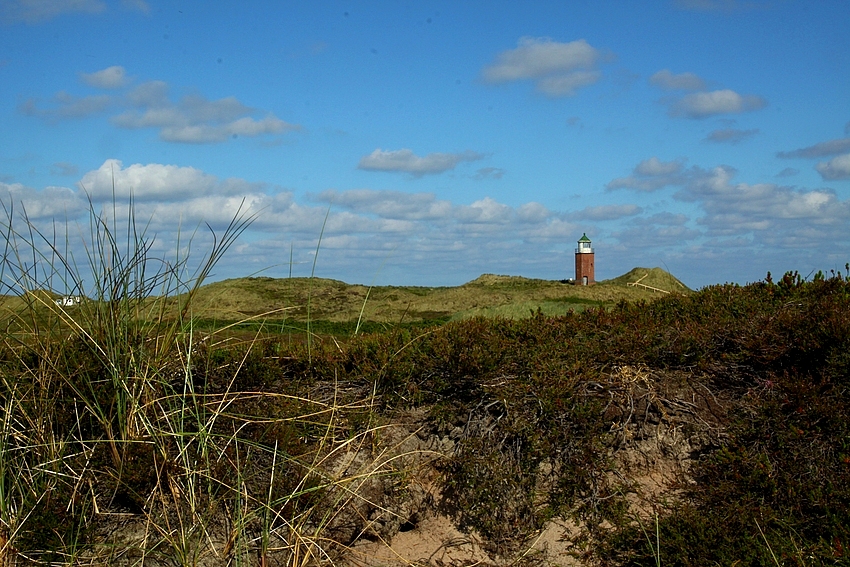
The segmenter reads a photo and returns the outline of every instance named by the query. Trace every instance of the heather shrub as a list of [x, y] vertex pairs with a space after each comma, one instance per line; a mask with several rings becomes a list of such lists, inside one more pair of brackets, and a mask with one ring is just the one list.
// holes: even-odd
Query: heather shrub
[[725, 444], [704, 457], [692, 471], [693, 482], [685, 485], [681, 500], [659, 510], [658, 531], [647, 536], [654, 527], [632, 523], [610, 537], [601, 554], [607, 564], [632, 565], [664, 564], [693, 566], [711, 564], [782, 565], [843, 564], [848, 560], [846, 547], [850, 538], [850, 401], [847, 396], [850, 319], [850, 283], [840, 276], [807, 282], [789, 273], [779, 283], [763, 282], [743, 287], [727, 286], [709, 288], [686, 300], [697, 302], [704, 297], [712, 309], [706, 313], [712, 323], [703, 330], [712, 348], [703, 361], [716, 389], [727, 388], [735, 394]]

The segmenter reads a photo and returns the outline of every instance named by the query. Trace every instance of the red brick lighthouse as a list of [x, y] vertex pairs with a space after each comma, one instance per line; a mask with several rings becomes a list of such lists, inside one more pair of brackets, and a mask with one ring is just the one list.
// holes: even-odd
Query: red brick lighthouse
[[578, 241], [575, 253], [575, 261], [576, 271], [575, 279], [576, 285], [591, 285], [595, 283], [594, 266], [594, 252], [591, 244], [591, 240], [584, 234]]

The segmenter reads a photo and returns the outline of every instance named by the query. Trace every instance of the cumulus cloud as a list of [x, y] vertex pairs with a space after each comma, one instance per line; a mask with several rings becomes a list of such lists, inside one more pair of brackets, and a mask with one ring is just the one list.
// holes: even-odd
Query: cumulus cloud
[[645, 176], [660, 176], [674, 174], [682, 170], [684, 162], [682, 158], [668, 162], [661, 162], [658, 158], [654, 157], [641, 161], [636, 167], [634, 173]]
[[111, 215], [114, 207], [119, 218], [127, 218], [128, 205], [132, 200], [135, 216], [150, 234], [156, 233], [158, 241], [175, 245], [180, 232], [192, 234], [198, 227], [208, 226], [217, 231], [224, 230], [237, 213], [256, 218], [250, 228], [254, 233], [286, 230], [311, 234], [321, 229], [325, 211], [320, 207], [302, 207], [294, 203], [292, 192], [239, 178], [222, 179], [192, 167], [156, 163], [124, 165], [120, 160], [111, 159], [104, 162], [98, 169], [87, 172], [79, 182], [78, 199], [87, 204], [89, 198], [96, 207], [102, 206], [105, 214]]
[[320, 203], [313, 205], [297, 203], [292, 193], [242, 179], [221, 179], [195, 168], [155, 163], [124, 165], [120, 160], [107, 160], [97, 169], [83, 174], [78, 190], [53, 188], [37, 191], [17, 185], [0, 185], [0, 200], [4, 202], [25, 202], [32, 218], [61, 222], [62, 214], [71, 211], [78, 216], [88, 210], [89, 199], [106, 214], [126, 218], [131, 195], [136, 217], [149, 235], [154, 235], [154, 249], [170, 254], [191, 234], [194, 246], [211, 244], [211, 236], [204, 230], [195, 233], [195, 228], [207, 225], [220, 232], [238, 212], [257, 217], [246, 235], [250, 245], [239, 245], [239, 256], [230, 260], [237, 275], [244, 275], [273, 262], [275, 257], [288, 256], [290, 246], [301, 248], [296, 263], [308, 263], [319, 234], [323, 232], [322, 257], [336, 267], [350, 264], [352, 258], [375, 258], [400, 249], [403, 263], [412, 267], [442, 262], [475, 271], [512, 271], [511, 266], [546, 263], [544, 257], [533, 258], [529, 251], [542, 246], [566, 251], [578, 228], [568, 219], [535, 201], [512, 207], [489, 196], [466, 204], [449, 202], [429, 193], [409, 193], [363, 189], [345, 191], [328, 190], [308, 198]]
[[631, 221], [631, 224], [639, 226], [650, 226], [654, 225], [659, 226], [684, 226], [690, 219], [685, 215], [680, 213], [662, 212], [645, 217], [636, 218]]
[[674, 103], [670, 109], [670, 116], [699, 119], [722, 114], [736, 114], [758, 110], [763, 108], [767, 105], [767, 101], [761, 97], [753, 95], [741, 95], [731, 89], [724, 89], [708, 92], [701, 92], [688, 94]]
[[507, 205], [500, 203], [489, 197], [474, 202], [467, 206], [459, 206], [454, 213], [455, 217], [467, 223], [480, 224], [484, 224], [488, 225], [492, 228], [496, 229], [496, 225], [504, 225], [511, 221], [514, 213], [513, 209]]
[[494, 167], [486, 167], [477, 170], [474, 179], [500, 179], [505, 175], [505, 170], [500, 168]]
[[759, 232], [762, 239], [775, 240], [772, 230], [787, 236], [800, 235], [813, 227], [818, 227], [822, 234], [843, 230], [850, 218], [850, 201], [839, 199], [834, 191], [822, 189], [812, 190], [800, 190], [767, 183], [755, 184], [737, 183], [731, 182], [737, 172], [729, 166], [718, 166], [710, 170], [695, 169], [691, 172], [690, 179], [676, 195], [679, 200], [698, 202], [707, 215], [699, 221], [714, 233], [728, 235], [754, 231]]
[[683, 172], [685, 159], [681, 158], [667, 162], [663, 162], [654, 156], [646, 160], [641, 161], [634, 169], [632, 175], [614, 179], [606, 185], [607, 190], [630, 189], [645, 192], [652, 192], [667, 186], [681, 184], [686, 178]]
[[[814, 242], [829, 243], [829, 249], [850, 251], [846, 228], [850, 222], [850, 199], [842, 199], [834, 190], [797, 188], [771, 183], [745, 183], [735, 181], [736, 170], [726, 164], [706, 169], [696, 166], [685, 169], [682, 162], [666, 162], [650, 159], [639, 163], [631, 177], [611, 181], [609, 188], [629, 188], [640, 191], [652, 190], [660, 186], [674, 186], [673, 200], [695, 207], [695, 214], [686, 216], [670, 212], [645, 217], [637, 215], [610, 235], [620, 240], [623, 250], [634, 250], [644, 245], [670, 258], [691, 258], [691, 262], [716, 259], [722, 266], [731, 261], [738, 269], [747, 271], [749, 264], [729, 255], [729, 246], [745, 246], [749, 256], [762, 254], [761, 265], [787, 265], [791, 257], [805, 262]], [[829, 173], [842, 176], [841, 161]], [[794, 175], [797, 171], [785, 171], [783, 176]], [[850, 177], [850, 159], [846, 173]]]
[[680, 74], [674, 74], [668, 69], [663, 69], [653, 74], [649, 79], [649, 83], [666, 90], [683, 90], [698, 91], [703, 90], [707, 87], [705, 81], [695, 74], [688, 72]]
[[113, 66], [91, 73], [81, 73], [80, 78], [87, 85], [103, 89], [116, 89], [126, 86], [129, 80], [126, 74], [126, 70], [121, 66]]
[[554, 97], [571, 96], [580, 88], [594, 84], [599, 81], [602, 75], [600, 71], [578, 71], [564, 75], [553, 76], [540, 78], [537, 83], [537, 89], [542, 93], [548, 96]]
[[268, 115], [258, 120], [251, 117], [243, 117], [228, 123], [220, 124], [182, 124], [170, 126], [163, 126], [160, 130], [160, 137], [163, 141], [195, 144], [220, 143], [239, 136], [255, 137], [267, 134], [278, 134], [299, 129], [295, 126], [287, 123], [272, 115]]
[[790, 151], [777, 152], [777, 157], [785, 159], [796, 158], [815, 158], [831, 156], [845, 153], [850, 151], [850, 137], [845, 137], [815, 144], [810, 146]]
[[264, 186], [237, 179], [220, 180], [216, 177], [192, 167], [182, 167], [174, 165], [152, 164], [133, 164], [124, 168], [122, 161], [115, 159], [105, 161], [97, 170], [87, 172], [80, 181], [82, 187], [95, 201], [105, 201], [113, 198], [128, 199], [132, 196], [138, 202], [152, 201], [173, 202], [208, 195], [229, 196], [244, 195], [261, 192]]
[[487, 196], [468, 203], [453, 203], [429, 193], [407, 193], [366, 189], [330, 190], [308, 197], [308, 202], [298, 202], [292, 192], [242, 179], [221, 179], [193, 167], [153, 163], [127, 165], [112, 159], [83, 175], [78, 189], [49, 187], [37, 190], [17, 184], [0, 184], [0, 201], [20, 211], [24, 204], [29, 216], [44, 231], [84, 235], [90, 196], [97, 215], [116, 216], [119, 231], [124, 228], [132, 193], [135, 218], [149, 240], [152, 256], [168, 260], [186, 255], [201, 258], [213, 241], [207, 225], [220, 235], [236, 213], [257, 217], [216, 270], [214, 278], [243, 276], [260, 271], [278, 277], [310, 275], [319, 235], [323, 233], [316, 273], [349, 281], [373, 281], [376, 271], [397, 285], [400, 281], [419, 285], [461, 283], [457, 278], [472, 279], [484, 272], [548, 275], [559, 280], [569, 275], [563, 266], [570, 266], [571, 244], [580, 233], [574, 223], [540, 203], [528, 202], [514, 207]]
[[496, 60], [482, 70], [482, 77], [485, 82], [495, 84], [525, 80], [533, 80], [538, 90], [548, 96], [556, 97], [574, 95], [577, 89], [596, 83], [601, 77], [601, 73], [595, 68], [603, 55], [583, 39], [565, 43], [546, 38], [523, 37], [519, 40], [516, 48], [504, 51], [496, 56]]
[[[785, 159], [798, 158], [809, 159], [836, 156], [829, 160], [820, 162], [815, 165], [815, 170], [821, 175], [824, 180], [841, 180], [850, 178], [850, 137], [830, 140], [794, 150], [778, 152], [777, 157]], [[845, 128], [845, 132], [850, 129], [850, 122]]]
[[[111, 123], [119, 128], [134, 129], [157, 128], [161, 141], [196, 144], [221, 143], [233, 138], [277, 135], [302, 129], [299, 125], [287, 123], [273, 114], [247, 106], [233, 96], [211, 101], [199, 94], [186, 95], [176, 102], [170, 100], [168, 84], [162, 81], [149, 81], [121, 94], [78, 97], [65, 91], [57, 92], [47, 106], [32, 97], [19, 105], [18, 109], [22, 114], [41, 118], [53, 123], [66, 119], [87, 117], [105, 112], [116, 107], [127, 109], [111, 118]], [[125, 68], [113, 66], [96, 72], [80, 75], [82, 81], [91, 86], [107, 89], [119, 89], [129, 82]]]
[[521, 205], [516, 211], [516, 218], [523, 223], [541, 223], [546, 221], [554, 216], [554, 213], [542, 204], [535, 202], [531, 202]]
[[668, 252], [675, 250], [682, 250], [683, 246], [689, 246], [692, 242], [700, 240], [705, 236], [699, 229], [687, 225], [692, 222], [689, 217], [680, 213], [662, 212], [645, 217], [637, 217], [632, 219], [621, 229], [613, 231], [612, 236], [632, 250], [647, 250], [656, 255], [662, 250]]
[[621, 205], [605, 205], [588, 207], [580, 211], [571, 214], [570, 218], [581, 220], [606, 221], [616, 220], [637, 215], [643, 212], [642, 208], [633, 204], [623, 204]]
[[341, 192], [336, 190], [326, 190], [315, 196], [319, 200], [357, 213], [374, 215], [384, 218], [398, 220], [415, 220], [447, 218], [451, 216], [452, 205], [449, 201], [437, 200], [435, 195], [431, 193], [420, 193], [412, 194], [395, 191], [380, 191], [364, 189], [359, 189]]
[[208, 143], [221, 143], [231, 138], [240, 136], [255, 137], [270, 134], [278, 134], [301, 129], [298, 125], [290, 124], [269, 113], [259, 119], [254, 117], [258, 111], [243, 104], [233, 96], [211, 101], [200, 95], [186, 95], [175, 104], [168, 98], [168, 85], [160, 81], [153, 81], [141, 85], [129, 93], [127, 99], [137, 108], [112, 117], [112, 123], [119, 127], [131, 129], [158, 128], [160, 139], [171, 142], [201, 144]]
[[49, 106], [44, 107], [34, 98], [28, 99], [18, 106], [18, 111], [27, 116], [37, 117], [52, 123], [67, 119], [78, 119], [102, 113], [112, 106], [114, 102], [113, 98], [107, 95], [96, 95], [81, 97], [77, 97], [65, 91], [59, 91], [53, 97]]
[[840, 155], [826, 162], [819, 162], [814, 168], [820, 173], [824, 180], [837, 180], [850, 179], [850, 153], [846, 154]]
[[594, 67], [599, 58], [599, 52], [583, 39], [567, 43], [557, 42], [549, 38], [538, 38], [524, 37], [519, 40], [517, 48], [505, 51], [497, 56], [496, 61], [482, 70], [485, 80], [495, 83], [544, 77], [556, 73], [573, 71], [577, 69]]
[[[78, 13], [87, 14], [100, 14], [107, 10], [107, 3], [103, 0], [0, 0], [0, 22], [7, 23], [20, 23], [35, 24], [68, 14]], [[146, 13], [150, 13], [150, 7], [146, 0], [121, 0], [122, 7], [126, 9]]]
[[[170, 234], [179, 226], [190, 226], [194, 223], [206, 222], [222, 228], [242, 205], [244, 213], [259, 214], [252, 228], [254, 241], [261, 232], [276, 240], [285, 231], [305, 249], [315, 248], [315, 238], [323, 231], [322, 255], [346, 263], [351, 256], [379, 249], [386, 253], [399, 248], [406, 251], [404, 257], [423, 261], [422, 253], [432, 262], [442, 255], [450, 261], [482, 266], [487, 260], [484, 250], [506, 249], [505, 261], [523, 255], [519, 250], [533, 242], [559, 245], [575, 230], [575, 226], [541, 204], [532, 201], [514, 208], [487, 196], [468, 204], [456, 204], [437, 198], [431, 193], [409, 193], [360, 189], [346, 191], [328, 190], [309, 197], [323, 205], [308, 206], [296, 203], [291, 192], [270, 193], [267, 187], [238, 179], [222, 180], [193, 168], [154, 164], [124, 166], [118, 161], [111, 160], [85, 176], [82, 185], [94, 193], [99, 202], [110, 202], [114, 176], [116, 197], [125, 201], [133, 190], [138, 218], [152, 218], [152, 229]], [[251, 257], [263, 259], [255, 249], [245, 248], [241, 264]], [[332, 207], [326, 220], [327, 205]]]
[[526, 203], [515, 209], [507, 205], [500, 203], [489, 197], [476, 201], [468, 205], [455, 205], [449, 201], [437, 199], [433, 193], [405, 193], [396, 191], [357, 189], [348, 191], [328, 190], [324, 191], [315, 196], [316, 200], [359, 214], [374, 216], [384, 219], [400, 221], [425, 221], [443, 224], [461, 221], [475, 225], [490, 224], [495, 230], [498, 225], [514, 221], [525, 223], [545, 222], [557, 215], [539, 203], [533, 202]]
[[[508, 273], [558, 279], [572, 276], [572, 245], [584, 230], [595, 235], [600, 268], [614, 276], [634, 265], [658, 265], [662, 260], [678, 275], [700, 272], [702, 281], [719, 281], [735, 273], [718, 271], [752, 267], [752, 255], [770, 253], [771, 262], [762, 258], [757, 264], [772, 269], [772, 260], [808, 258], [814, 242], [827, 244], [833, 255], [849, 249], [846, 231], [850, 218], [850, 201], [827, 189], [808, 190], [767, 183], [748, 184], [735, 181], [736, 171], [729, 166], [684, 168], [684, 160], [662, 161], [656, 157], [639, 162], [632, 174], [643, 183], [667, 183], [678, 187], [670, 200], [639, 206], [635, 204], [594, 205], [569, 213], [555, 211], [536, 201], [511, 206], [490, 196], [461, 204], [431, 194], [365, 189], [323, 191], [300, 202], [291, 191], [242, 179], [222, 179], [195, 168], [155, 163], [126, 165], [114, 159], [83, 175], [81, 188], [47, 187], [38, 190], [15, 183], [0, 183], [0, 201], [26, 211], [46, 233], [64, 233], [63, 218], [69, 222], [69, 234], [79, 234], [89, 206], [87, 191], [101, 214], [112, 215], [114, 197], [118, 218], [126, 219], [129, 196], [133, 194], [136, 216], [150, 238], [153, 252], [165, 258], [176, 258], [178, 245], [203, 254], [212, 241], [206, 223], [220, 234], [237, 212], [256, 216], [256, 220], [216, 270], [215, 278], [247, 275], [264, 269], [274, 277], [310, 274], [319, 234], [323, 232], [317, 275], [353, 281], [373, 281], [377, 272], [391, 284], [446, 285], [465, 281], [485, 272]], [[739, 251], [736, 257], [726, 256], [731, 246]]]
[[76, 219], [85, 208], [85, 202], [73, 190], [63, 187], [49, 186], [41, 190], [37, 190], [19, 183], [7, 184], [0, 181], [0, 201], [10, 210], [17, 210], [23, 213], [32, 221], [60, 219], [59, 220], [67, 219], [71, 220]]
[[29, 24], [33, 24], [52, 19], [61, 15], [72, 13], [85, 13], [94, 14], [103, 12], [106, 8], [106, 3], [101, 0], [0, 0], [0, 20], [9, 23], [23, 22]]
[[703, 141], [719, 143], [737, 144], [750, 138], [759, 133], [759, 129], [754, 129], [744, 130], [732, 128], [725, 128], [712, 131], [706, 137]]
[[[564, 243], [575, 238], [576, 225], [539, 203], [530, 201], [515, 208], [488, 197], [466, 204], [458, 204], [436, 198], [433, 194], [357, 189], [348, 191], [328, 190], [312, 197], [317, 200], [332, 205], [331, 220], [336, 219], [337, 223], [325, 230], [334, 246], [340, 245], [337, 261], [350, 262], [353, 253], [359, 258], [374, 256], [382, 265], [388, 255], [409, 274], [415, 273], [419, 283], [438, 277], [442, 266], [453, 266], [452, 274], [470, 274], [474, 277], [484, 272], [516, 273], [520, 265], [546, 265], [548, 255], [530, 254], [531, 250], [542, 247], [566, 250]], [[558, 279], [567, 276], [556, 266]]]
[[172, 104], [169, 100], [169, 86], [165, 81], [157, 80], [153, 80], [142, 83], [127, 93], [126, 98], [130, 104], [139, 108], [156, 107], [167, 107]]
[[484, 155], [469, 150], [458, 153], [432, 153], [423, 157], [417, 156], [409, 149], [386, 151], [379, 148], [368, 155], [361, 158], [358, 164], [358, 169], [372, 171], [402, 172], [411, 174], [415, 177], [420, 177], [427, 174], [438, 174], [455, 168], [459, 163], [482, 160]]

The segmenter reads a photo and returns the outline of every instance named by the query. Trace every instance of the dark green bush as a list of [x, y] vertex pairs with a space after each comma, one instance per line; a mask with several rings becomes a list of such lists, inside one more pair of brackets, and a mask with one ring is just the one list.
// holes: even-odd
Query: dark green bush
[[736, 394], [726, 443], [697, 464], [693, 472], [694, 484], [687, 485], [682, 498], [662, 512], [657, 526], [660, 550], [654, 549], [655, 525], [630, 525], [610, 537], [601, 554], [607, 565], [655, 565], [659, 555], [663, 565], [830, 565], [847, 563], [850, 532], [850, 369], [847, 352], [850, 347], [850, 284], [839, 276], [805, 283], [795, 274], [788, 274], [777, 284], [766, 282], [740, 288], [729, 286], [709, 288], [689, 298], [689, 302], [707, 301], [710, 324], [701, 331], [716, 348], [707, 352], [703, 366], [713, 375], [713, 385]]

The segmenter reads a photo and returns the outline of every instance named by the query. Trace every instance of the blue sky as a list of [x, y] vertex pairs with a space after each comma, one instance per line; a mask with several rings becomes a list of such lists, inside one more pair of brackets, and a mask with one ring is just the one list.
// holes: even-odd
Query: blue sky
[[310, 275], [320, 235], [315, 275], [366, 284], [458, 285], [486, 272], [560, 280], [574, 275], [574, 244], [585, 232], [594, 242], [598, 280], [615, 277], [636, 266], [666, 268], [692, 288], [729, 281], [743, 283], [790, 271], [843, 270], [850, 257], [850, 4], [845, 1], [739, 0], [458, 2], [336, 1], [308, 3], [127, 0], [0, 0], [0, 200], [42, 227], [67, 226], [72, 237], [86, 238], [89, 201], [111, 211], [114, 185], [119, 207], [132, 194], [137, 216], [145, 220], [155, 253], [170, 256], [198, 226], [192, 254], [201, 254], [210, 241], [207, 224], [220, 233], [240, 205], [257, 219], [215, 270], [216, 277]]

